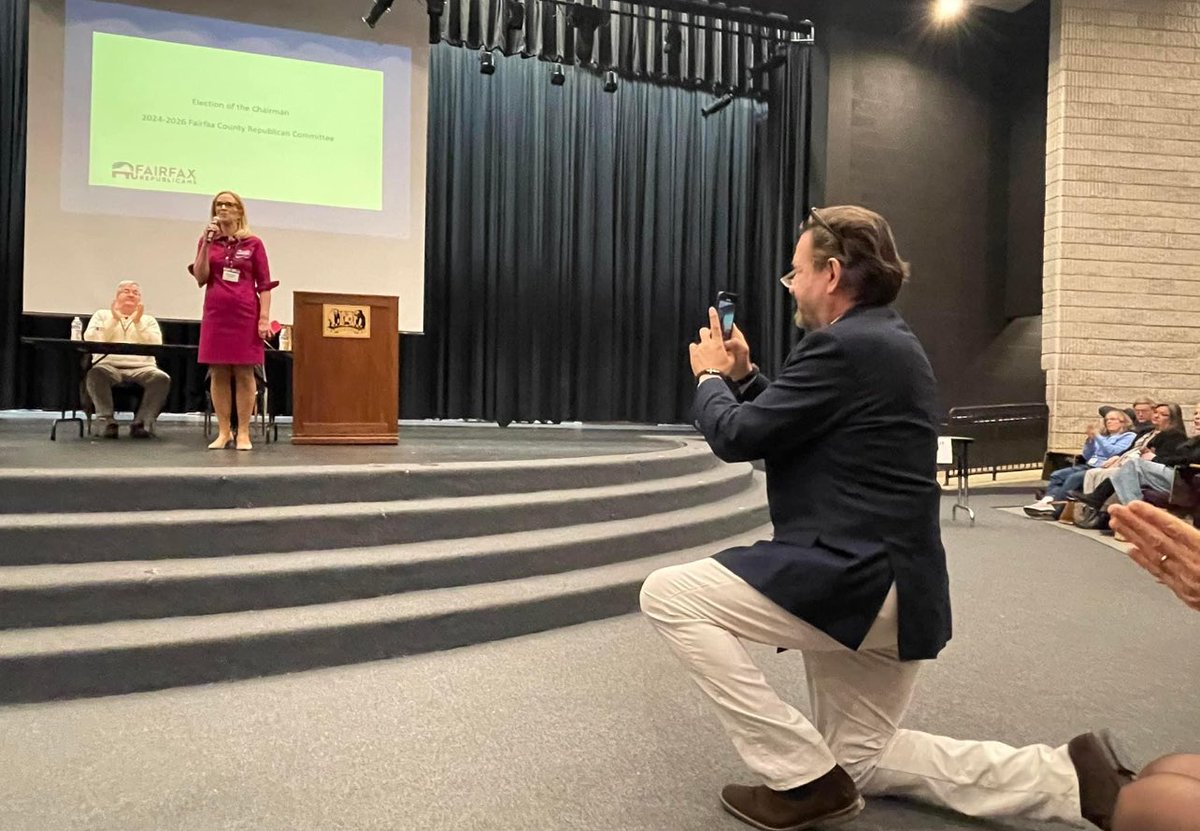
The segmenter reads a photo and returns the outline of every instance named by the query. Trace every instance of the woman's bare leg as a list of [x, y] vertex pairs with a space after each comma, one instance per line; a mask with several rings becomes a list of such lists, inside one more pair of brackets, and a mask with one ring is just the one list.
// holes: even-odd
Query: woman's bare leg
[[212, 365], [210, 369], [210, 393], [213, 407], [218, 423], [218, 437], [209, 445], [209, 449], [223, 449], [232, 437], [230, 419], [231, 408], [230, 389], [231, 367], [226, 365]]
[[234, 370], [238, 419], [238, 427], [236, 441], [237, 450], [252, 450], [251, 435], [252, 415], [256, 390], [256, 383], [253, 366], [236, 366]]

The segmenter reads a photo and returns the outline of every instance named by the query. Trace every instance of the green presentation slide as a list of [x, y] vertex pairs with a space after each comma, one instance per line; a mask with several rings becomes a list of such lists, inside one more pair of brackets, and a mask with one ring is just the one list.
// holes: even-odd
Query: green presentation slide
[[93, 37], [89, 180], [90, 185], [156, 191], [212, 194], [228, 188], [247, 198], [382, 211], [383, 107], [383, 73], [373, 70], [96, 32]]

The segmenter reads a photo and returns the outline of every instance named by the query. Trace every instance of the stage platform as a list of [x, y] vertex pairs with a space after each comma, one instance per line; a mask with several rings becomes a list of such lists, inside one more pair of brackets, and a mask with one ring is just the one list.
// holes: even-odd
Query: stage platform
[[86, 435], [81, 439], [74, 424], [60, 424], [57, 440], [49, 441], [53, 415], [38, 416], [21, 413], [0, 416], [0, 468], [111, 468], [115, 465], [143, 468], [178, 467], [234, 467], [290, 465], [347, 465], [466, 462], [568, 458], [663, 449], [662, 441], [698, 436], [692, 428], [684, 426], [620, 425], [514, 425], [502, 428], [494, 424], [451, 422], [402, 422], [396, 446], [341, 446], [291, 445], [289, 425], [281, 423], [278, 442], [265, 443], [256, 430], [254, 451], [208, 451], [200, 417], [163, 419], [153, 440], [134, 440], [128, 437], [128, 419], [121, 422], [120, 438], [114, 441]]
[[645, 427], [401, 425], [399, 446], [359, 447], [291, 446], [282, 430], [279, 443], [257, 443], [253, 452], [208, 451], [200, 422], [163, 422], [155, 440], [79, 438], [68, 429], [49, 441], [50, 419], [0, 418], [0, 703], [104, 695], [273, 674], [435, 651], [635, 612], [640, 584], [652, 570], [770, 535], [762, 474], [748, 464], [724, 464], [691, 429]]

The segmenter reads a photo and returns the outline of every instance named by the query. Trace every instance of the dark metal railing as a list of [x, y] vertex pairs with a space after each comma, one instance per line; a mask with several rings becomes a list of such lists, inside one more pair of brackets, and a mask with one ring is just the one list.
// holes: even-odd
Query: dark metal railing
[[[957, 407], [950, 410], [942, 429], [942, 435], [970, 437], [974, 440], [970, 448], [968, 474], [992, 472], [993, 481], [1000, 471], [1039, 470], [1043, 467], [1047, 444], [1049, 410], [1043, 402]], [[946, 470], [946, 482], [958, 471]]]

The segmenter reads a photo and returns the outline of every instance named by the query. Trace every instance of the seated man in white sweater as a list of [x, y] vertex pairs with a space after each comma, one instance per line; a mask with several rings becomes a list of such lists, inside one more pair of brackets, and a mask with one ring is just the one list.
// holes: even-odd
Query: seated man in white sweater
[[[112, 388], [117, 383], [132, 382], [144, 387], [141, 403], [129, 433], [136, 438], [149, 438], [153, 433], [155, 420], [165, 404], [170, 385], [170, 377], [158, 368], [154, 357], [134, 355], [96, 355], [86, 377], [86, 387], [100, 421], [101, 433], [105, 438], [118, 438], [118, 428], [114, 420]], [[153, 316], [145, 314], [139, 285], [131, 280], [118, 283], [116, 296], [110, 308], [95, 311], [83, 336], [88, 342], [162, 344], [162, 335], [158, 322]]]

